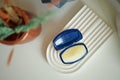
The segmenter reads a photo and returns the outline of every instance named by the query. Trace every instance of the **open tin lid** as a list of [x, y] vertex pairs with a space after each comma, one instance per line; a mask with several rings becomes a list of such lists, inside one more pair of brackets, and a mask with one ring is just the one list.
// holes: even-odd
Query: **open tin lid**
[[67, 30], [66, 30], [57, 35], [53, 41], [54, 48], [57, 50], [60, 50], [68, 46], [69, 46], [75, 42], [76, 42], [82, 39], [83, 37], [81, 32], [77, 29], [69, 29]]
[[81, 60], [88, 54], [88, 50], [85, 44], [83, 43], [76, 43], [78, 44], [73, 44], [66, 48], [61, 52], [60, 53], [60, 57], [61, 61], [65, 64], [72, 64]]
[[64, 49], [60, 52], [60, 56], [59, 54], [61, 61], [65, 64], [71, 64], [81, 60], [87, 55], [88, 51], [86, 45], [84, 43], [80, 43], [74, 44], [76, 42], [82, 39], [83, 37], [81, 32], [77, 29], [68, 29], [64, 31], [57, 35], [53, 41], [54, 48], [57, 50], [59, 50]]

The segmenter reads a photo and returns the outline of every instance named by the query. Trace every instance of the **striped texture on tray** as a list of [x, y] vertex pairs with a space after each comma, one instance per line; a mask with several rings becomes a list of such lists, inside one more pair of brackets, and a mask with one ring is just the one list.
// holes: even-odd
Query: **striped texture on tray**
[[80, 41], [79, 42], [85, 43], [88, 49], [88, 54], [85, 58], [78, 62], [73, 64], [63, 64], [60, 59], [59, 56], [60, 51], [56, 51], [53, 46], [52, 42], [49, 44], [47, 50], [46, 55], [48, 63], [56, 70], [61, 72], [64, 73], [72, 73], [79, 70], [80, 68], [83, 64], [84, 63], [95, 53], [98, 49], [108, 38], [112, 33], [113, 31], [97, 14], [87, 6], [85, 4], [81, 10], [80, 8], [80, 10], [73, 18], [64, 28], [63, 30], [70, 29], [74, 29], [72, 28], [80, 30], [83, 35], [83, 39]]

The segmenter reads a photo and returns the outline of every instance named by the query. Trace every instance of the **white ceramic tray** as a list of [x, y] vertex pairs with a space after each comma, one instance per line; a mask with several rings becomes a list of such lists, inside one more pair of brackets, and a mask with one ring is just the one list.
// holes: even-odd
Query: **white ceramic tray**
[[70, 29], [78, 29], [82, 32], [83, 36], [83, 39], [79, 42], [85, 43], [88, 49], [88, 54], [85, 58], [78, 62], [73, 64], [63, 64], [60, 59], [59, 55], [60, 51], [57, 51], [54, 49], [52, 41], [50, 43], [48, 46], [46, 53], [47, 60], [51, 67], [52, 67], [56, 70], [63, 73], [72, 73], [78, 71], [79, 71], [80, 67], [94, 54], [95, 54], [96, 50], [98, 50], [101, 45], [105, 42], [112, 33], [113, 32], [111, 28], [98, 16], [95, 12], [86, 5], [85, 4], [82, 8], [64, 28], [63, 30]]

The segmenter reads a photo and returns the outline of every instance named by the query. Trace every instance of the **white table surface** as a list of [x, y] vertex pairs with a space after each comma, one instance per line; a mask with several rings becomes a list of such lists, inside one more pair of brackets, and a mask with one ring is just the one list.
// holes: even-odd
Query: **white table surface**
[[[46, 60], [45, 55], [46, 48], [51, 39], [60, 31], [75, 14], [80, 9], [81, 5], [80, 1], [78, 0], [65, 4], [61, 9], [60, 9], [53, 7], [54, 12], [55, 11], [58, 11], [58, 13], [56, 14], [51, 18], [44, 24], [42, 26], [42, 31], [40, 35], [33, 41], [32, 42], [21, 45], [11, 46], [0, 44], [0, 80], [74, 80], [120, 80], [120, 39], [118, 39], [118, 37], [116, 33], [116, 31], [114, 31], [113, 35], [109, 38], [85, 64], [81, 67], [80, 72], [78, 72], [74, 74], [62, 74], [52, 69], [48, 64]], [[113, 9], [108, 2], [108, 0], [85, 0], [85, 2], [99, 14], [110, 26], [114, 28], [114, 20], [115, 14]], [[40, 0], [11, 0], [13, 4], [17, 5], [35, 14], [39, 15], [47, 11], [47, 5], [43, 4], [42, 4]], [[12, 61], [11, 65], [8, 67], [6, 64], [10, 51], [14, 46], [15, 50]]]

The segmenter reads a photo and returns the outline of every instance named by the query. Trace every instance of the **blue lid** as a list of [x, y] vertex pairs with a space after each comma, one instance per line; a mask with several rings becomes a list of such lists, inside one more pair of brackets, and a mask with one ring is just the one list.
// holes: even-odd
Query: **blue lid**
[[54, 48], [57, 50], [60, 50], [74, 43], [75, 42], [76, 42], [82, 39], [83, 37], [81, 32], [77, 29], [67, 29], [69, 30], [64, 30], [64, 31], [57, 35], [53, 41]]

